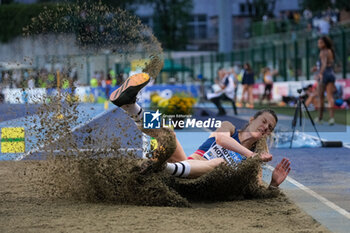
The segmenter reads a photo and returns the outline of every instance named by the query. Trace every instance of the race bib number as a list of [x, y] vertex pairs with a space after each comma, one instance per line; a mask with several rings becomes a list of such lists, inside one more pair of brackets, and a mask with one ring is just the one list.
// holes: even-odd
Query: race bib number
[[211, 146], [208, 151], [204, 153], [203, 157], [208, 160], [210, 160], [216, 158], [224, 158], [227, 163], [233, 166], [235, 166], [239, 163], [246, 159], [246, 157], [239, 154], [239, 153], [229, 150], [226, 149], [219, 145], [214, 142]]

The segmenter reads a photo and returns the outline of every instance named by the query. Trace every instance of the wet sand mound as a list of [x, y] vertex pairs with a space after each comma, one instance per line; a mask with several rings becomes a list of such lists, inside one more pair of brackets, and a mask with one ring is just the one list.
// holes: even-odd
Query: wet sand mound
[[45, 161], [29, 161], [25, 163], [29, 164], [22, 170], [17, 170], [18, 174], [23, 174], [23, 179], [40, 195], [50, 198], [55, 198], [87, 201], [88, 202], [113, 202], [121, 204], [125, 204], [159, 206], [168, 206], [189, 207], [191, 202], [204, 201], [227, 201], [244, 199], [259, 198], [277, 197], [279, 192], [267, 190], [266, 187], [258, 184], [257, 177], [260, 166], [258, 161], [252, 159], [245, 162], [236, 170], [230, 167], [223, 165], [208, 174], [196, 179], [183, 179], [173, 177], [162, 172], [143, 175], [139, 173], [139, 165], [142, 161], [124, 156], [118, 158], [80, 159], [65, 156], [59, 157]]
[[[42, 188], [43, 177], [37, 177], [32, 174], [46, 174], [37, 171], [47, 166], [47, 161], [9, 161], [0, 163], [0, 228], [2, 232], [153, 232], [157, 231], [162, 232], [267, 232], [330, 232], [303, 212], [285, 197], [280, 195], [276, 198], [241, 200], [231, 202], [199, 203], [191, 202], [192, 208], [150, 207], [131, 205], [121, 205], [111, 200], [100, 202], [105, 197], [113, 197], [115, 192], [121, 194], [125, 191], [114, 191], [107, 195], [109, 189], [98, 187], [102, 184], [91, 178], [84, 190], [80, 187], [74, 189], [84, 191], [88, 187], [95, 187], [90, 192], [94, 194], [94, 198], [88, 198], [92, 201], [77, 201], [78, 196], [82, 200], [90, 195], [76, 193], [74, 198], [64, 198], [65, 195], [56, 192], [56, 198], [52, 193], [38, 192], [38, 185]], [[173, 184], [173, 180], [168, 177], [158, 174], [145, 177], [142, 181], [136, 179], [131, 175], [123, 179], [124, 183], [109, 186], [115, 188], [128, 189], [127, 194], [136, 193], [136, 196], [151, 195], [143, 198], [118, 197], [122, 200], [151, 203], [150, 199], [154, 200], [162, 200], [169, 205], [169, 201], [164, 196], [173, 198], [173, 205], [178, 206], [175, 200], [181, 200], [180, 195], [171, 197], [168, 192], [175, 193], [172, 189], [167, 186], [152, 187], [153, 182], [169, 182]], [[187, 180], [192, 184], [174, 188], [180, 191], [188, 187], [190, 192], [195, 180]], [[121, 160], [109, 160], [115, 165], [120, 164]], [[213, 172], [225, 174], [224, 169]], [[107, 185], [102, 187], [108, 187], [112, 180], [106, 180]], [[69, 180], [65, 181], [61, 178], [61, 182], [73, 183]], [[73, 192], [69, 191], [64, 194], [70, 196]], [[141, 184], [147, 191], [140, 190]], [[63, 175], [64, 179], [69, 179], [68, 175]], [[82, 171], [88, 167], [84, 164]], [[138, 187], [130, 187], [137, 183]], [[67, 172], [72, 168], [66, 167]], [[97, 195], [101, 191], [104, 195]], [[209, 178], [203, 179], [202, 183]], [[122, 186], [128, 184], [127, 188]]]

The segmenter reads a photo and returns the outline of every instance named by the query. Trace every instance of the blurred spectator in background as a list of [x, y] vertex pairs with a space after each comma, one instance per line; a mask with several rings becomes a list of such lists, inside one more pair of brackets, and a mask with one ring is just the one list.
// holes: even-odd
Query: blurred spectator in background
[[319, 105], [318, 93], [317, 82], [316, 82], [312, 85], [308, 85], [305, 89], [304, 87], [305, 95], [305, 103], [306, 107], [309, 107], [311, 103], [312, 104], [312, 108], [309, 110], [317, 109]]
[[273, 76], [277, 75], [278, 73], [278, 71], [277, 70], [271, 71], [272, 70], [268, 67], [267, 67], [263, 69], [263, 79], [265, 86], [264, 93], [260, 101], [261, 105], [266, 97], [268, 102], [269, 103], [270, 103], [272, 91], [273, 85]]
[[234, 79], [234, 100], [236, 104], [237, 102], [237, 97], [238, 87], [240, 82], [242, 78], [241, 79], [240, 74], [236, 75], [235, 74], [235, 73], [237, 69], [237, 67], [234, 67], [232, 68], [230, 73], [233, 75]]
[[30, 77], [27, 82], [27, 87], [30, 89], [34, 89], [35, 87], [35, 81], [33, 77], [34, 76], [30, 76]]
[[124, 77], [123, 79], [124, 75], [124, 72], [123, 74], [122, 72], [118, 74], [116, 81], [116, 85], [118, 85], [118, 86], [122, 84], [124, 81]]
[[289, 21], [293, 21], [294, 18], [293, 13], [294, 12], [288, 11], [286, 12], [286, 16]]
[[223, 100], [229, 100], [232, 104], [233, 110], [235, 115], [237, 115], [237, 111], [234, 99], [234, 76], [227, 72], [221, 67], [218, 71], [218, 76], [216, 80], [215, 79], [216, 84], [213, 85], [213, 87], [214, 93], [209, 93], [207, 94], [207, 98], [214, 103], [218, 110], [217, 116], [221, 116], [226, 115], [226, 110], [222, 107], [221, 102]]
[[103, 87], [101, 88], [106, 88], [106, 80], [104, 75], [104, 71], [101, 70], [99, 73], [99, 77], [98, 82], [99, 80], [99, 86]]
[[94, 97], [94, 101], [96, 101], [98, 96], [98, 85], [99, 87], [98, 81], [96, 75], [97, 77], [97, 73], [95, 70], [94, 75], [91, 79], [90, 82], [91, 91]]
[[329, 17], [325, 17], [320, 20], [318, 25], [319, 29], [319, 33], [322, 35], [327, 35], [329, 34], [330, 26]]
[[98, 86], [101, 86], [101, 73], [99, 71], [95, 71], [94, 73], [94, 77], [95, 77], [98, 83]]
[[47, 78], [48, 79], [44, 80], [45, 84], [45, 88], [56, 88], [57, 86], [57, 79], [56, 74], [55, 74], [51, 72], [47, 74]]
[[268, 21], [268, 17], [265, 13], [265, 15], [263, 15], [262, 20], [264, 23]]
[[3, 93], [2, 94], [2, 90], [0, 86], [0, 104], [3, 103], [4, 103], [5, 97]]
[[106, 91], [105, 89], [106, 98], [108, 99], [112, 83], [112, 77], [110, 73], [111, 72], [108, 72], [106, 80]]
[[[319, 103], [318, 86], [317, 88], [318, 83], [316, 81], [315, 84], [311, 85], [311, 84], [304, 88], [305, 94], [305, 100], [306, 98], [305, 104], [308, 108], [312, 103], [311, 107], [314, 107], [310, 109], [313, 110], [313, 108], [318, 109]], [[334, 102], [334, 106], [338, 108], [345, 108], [344, 103], [346, 103], [344, 99], [343, 98], [343, 86], [339, 83], [335, 83], [335, 89], [333, 95]]]
[[333, 96], [334, 98], [334, 106], [341, 108], [346, 106], [344, 106], [345, 100], [343, 98], [343, 86], [339, 83], [335, 83], [335, 91]]
[[12, 86], [9, 73], [6, 71], [5, 70], [3, 77], [3, 83], [2, 81], [3, 85], [3, 88], [12, 88]]
[[117, 85], [116, 73], [115, 72], [113, 69], [109, 69], [108, 73], [109, 77], [107, 75], [107, 79], [110, 78], [111, 80], [110, 86], [113, 87]]
[[304, 9], [303, 13], [303, 17], [308, 23], [312, 23], [312, 16], [313, 18], [312, 12], [308, 9], [310, 8], [305, 8], [307, 9]]
[[[253, 90], [253, 86], [255, 82], [254, 79], [254, 73], [249, 63], [245, 63], [243, 67], [242, 81], [243, 89], [240, 103], [236, 104], [239, 106], [237, 107], [242, 107], [245, 103], [245, 106], [249, 108], [253, 108], [254, 107]], [[235, 73], [233, 73], [236, 78], [238, 79], [238, 75]], [[246, 97], [247, 95], [247, 99]]]
[[293, 19], [295, 24], [299, 24], [301, 16], [300, 15], [298, 11], [295, 11], [293, 14]]

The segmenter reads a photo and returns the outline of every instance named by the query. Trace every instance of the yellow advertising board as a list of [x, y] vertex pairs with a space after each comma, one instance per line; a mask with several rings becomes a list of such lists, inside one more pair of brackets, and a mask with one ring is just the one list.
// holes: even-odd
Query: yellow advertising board
[[25, 132], [23, 127], [9, 127], [7, 128], [1, 128], [1, 153], [24, 153], [25, 151]]

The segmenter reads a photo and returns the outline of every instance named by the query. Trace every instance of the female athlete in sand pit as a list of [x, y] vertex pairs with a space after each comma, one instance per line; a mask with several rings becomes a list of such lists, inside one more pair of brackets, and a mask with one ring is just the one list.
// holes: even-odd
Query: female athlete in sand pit
[[[272, 160], [272, 155], [268, 153], [266, 137], [270, 135], [277, 123], [277, 115], [271, 110], [260, 110], [250, 120], [248, 125], [243, 130], [237, 130], [234, 125], [227, 121], [223, 122], [221, 127], [211, 134], [207, 139], [188, 159], [180, 143], [176, 138], [174, 131], [167, 128], [155, 129], [145, 129], [139, 124], [141, 131], [155, 138], [158, 142], [158, 148], [153, 153], [153, 160], [148, 160], [143, 171], [164, 169], [171, 174], [180, 177], [196, 178], [211, 171], [220, 164], [225, 163], [234, 166], [246, 159], [258, 156], [262, 162], [267, 162]], [[138, 93], [150, 80], [149, 74], [141, 73], [132, 76], [127, 79], [124, 84], [111, 94], [110, 99], [112, 103], [123, 109], [134, 119], [136, 123], [141, 123], [143, 115], [143, 110], [136, 102], [136, 97]], [[285, 180], [290, 170], [290, 163], [288, 159], [284, 158], [276, 167], [273, 172], [270, 187], [277, 187]]]

